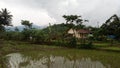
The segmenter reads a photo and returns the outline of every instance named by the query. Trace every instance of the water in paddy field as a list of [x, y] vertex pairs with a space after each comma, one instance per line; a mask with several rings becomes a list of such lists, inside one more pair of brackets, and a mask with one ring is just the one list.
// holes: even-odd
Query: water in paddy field
[[64, 56], [59, 56], [49, 55], [45, 56], [41, 54], [38, 55], [40, 56], [33, 56], [35, 57], [29, 56], [27, 56], [23, 54], [19, 53], [12, 53], [10, 54], [9, 54], [5, 57], [7, 57], [6, 60], [6, 67], [9, 68], [110, 68], [110, 65], [105, 66], [104, 64], [99, 61], [95, 60], [92, 60], [92, 59], [88, 57], [89, 58], [83, 58], [85, 57], [77, 59], [76, 58], [72, 59], [71, 59]]

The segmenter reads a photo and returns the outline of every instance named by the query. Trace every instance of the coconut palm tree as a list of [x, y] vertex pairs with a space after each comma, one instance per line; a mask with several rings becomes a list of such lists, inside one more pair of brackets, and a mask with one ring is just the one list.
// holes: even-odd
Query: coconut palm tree
[[5, 26], [10, 26], [11, 24], [12, 19], [12, 15], [10, 15], [10, 12], [5, 8], [6, 9], [2, 9], [0, 12], [0, 25]]
[[11, 26], [12, 16], [9, 11], [5, 8], [6, 9], [2, 9], [0, 12], [0, 31], [4, 31], [4, 26]]

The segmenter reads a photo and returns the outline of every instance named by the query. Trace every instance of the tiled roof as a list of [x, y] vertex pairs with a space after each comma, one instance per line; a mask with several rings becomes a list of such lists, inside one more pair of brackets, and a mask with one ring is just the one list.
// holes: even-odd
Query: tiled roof
[[84, 29], [80, 29], [76, 31], [79, 33], [83, 33], [84, 34], [91, 33], [91, 31]]

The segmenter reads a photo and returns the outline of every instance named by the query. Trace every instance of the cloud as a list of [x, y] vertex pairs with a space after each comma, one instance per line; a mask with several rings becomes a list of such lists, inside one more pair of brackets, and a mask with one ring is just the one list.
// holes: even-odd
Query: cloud
[[[48, 25], [49, 22], [53, 22], [52, 23], [56, 21], [54, 18], [49, 16], [47, 11], [45, 9], [38, 7], [40, 8], [33, 8], [35, 7], [31, 4], [27, 4], [27, 2], [25, 2], [21, 0], [22, 1], [18, 0], [17, 1], [15, 0], [11, 1], [7, 0], [0, 2], [0, 6], [2, 6], [0, 8], [7, 8], [9, 11], [10, 9], [10, 11], [13, 16], [13, 24], [14, 26], [21, 25], [20, 21], [21, 23], [21, 20], [28, 20], [32, 22], [37, 25]], [[32, 3], [32, 2], [33, 1], [29, 2]]]
[[98, 21], [100, 26], [101, 25], [108, 19], [108, 18], [114, 14], [118, 14], [118, 12], [120, 5], [120, 1], [118, 0], [110, 0], [112, 1], [108, 0], [102, 0], [99, 2], [99, 6], [98, 4], [95, 9], [93, 11], [89, 12], [85, 15], [87, 19], [88, 18], [91, 22], [87, 24], [91, 25], [96, 26]]
[[100, 25], [105, 22], [105, 20], [109, 18], [111, 15], [116, 14], [120, 14], [120, 8], [119, 10], [120, 4], [120, 0], [1, 0], [0, 2], [0, 6], [1, 6], [0, 8], [5, 8], [4, 7], [8, 8], [8, 10], [10, 10], [14, 16], [14, 17], [13, 21], [14, 25], [20, 25], [20, 20], [23, 19], [27, 19], [33, 22], [38, 25], [48, 25], [48, 23], [61, 23], [65, 21], [62, 17], [64, 14], [70, 15], [71, 14], [75, 15], [73, 14], [82, 15], [84, 19], [85, 18], [91, 21], [88, 23], [84, 23], [88, 25], [96, 26], [98, 21], [99, 21]]

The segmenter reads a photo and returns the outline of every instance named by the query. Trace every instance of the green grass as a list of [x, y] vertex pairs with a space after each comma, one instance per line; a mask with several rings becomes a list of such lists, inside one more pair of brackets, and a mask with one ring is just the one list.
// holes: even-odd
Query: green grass
[[120, 43], [114, 43], [113, 46], [110, 46], [110, 43], [94, 43], [95, 47], [96, 48], [102, 50], [111, 51], [115, 51], [120, 52], [120, 44], [119, 46]]
[[120, 51], [120, 48], [118, 47], [109, 47], [105, 48], [101, 48], [104, 49], [117, 51]]
[[97, 47], [107, 47], [111, 44], [107, 43], [95, 43], [93, 44]]

